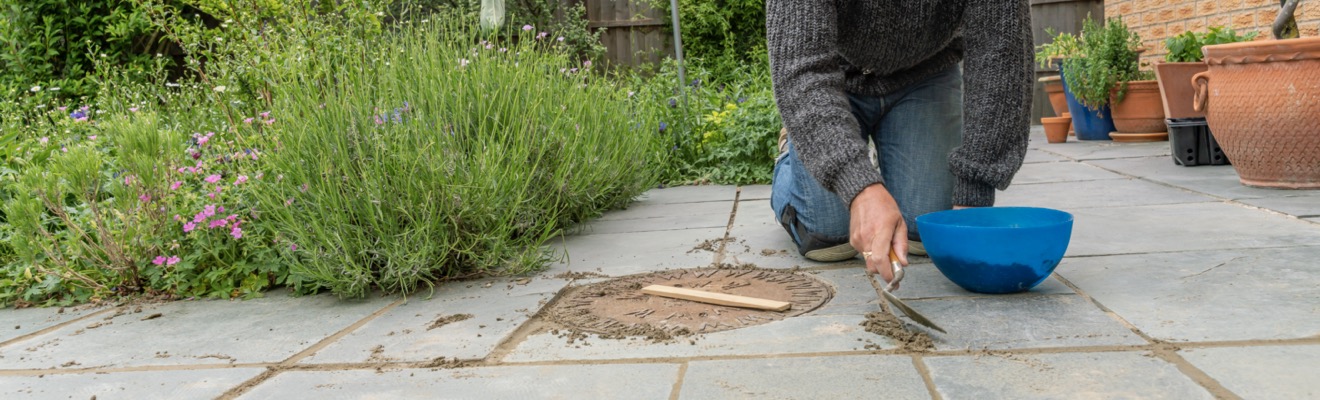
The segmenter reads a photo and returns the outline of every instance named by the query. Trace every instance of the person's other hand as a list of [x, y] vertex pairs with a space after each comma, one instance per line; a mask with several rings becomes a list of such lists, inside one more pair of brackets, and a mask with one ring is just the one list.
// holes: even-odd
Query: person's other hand
[[892, 280], [894, 272], [890, 264], [889, 252], [891, 248], [895, 250], [902, 265], [907, 265], [907, 228], [896, 202], [884, 186], [877, 183], [867, 187], [855, 197], [850, 207], [850, 244], [864, 256], [868, 274], [879, 273], [887, 285]]

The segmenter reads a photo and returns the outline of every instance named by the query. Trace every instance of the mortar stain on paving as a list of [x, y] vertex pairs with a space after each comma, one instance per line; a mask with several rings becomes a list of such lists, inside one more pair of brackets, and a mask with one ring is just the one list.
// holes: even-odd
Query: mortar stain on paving
[[[829, 285], [807, 274], [795, 271], [769, 270], [752, 267], [734, 268], [707, 268], [671, 270], [628, 276], [588, 285], [567, 289], [559, 301], [545, 309], [543, 314], [547, 320], [562, 326], [567, 332], [559, 335], [572, 341], [586, 337], [584, 332], [596, 333], [604, 338], [644, 337], [653, 341], [665, 341], [678, 337], [722, 331], [763, 324], [807, 313], [823, 305], [832, 298], [833, 292]], [[654, 284], [780, 301], [792, 303], [790, 309], [782, 312], [758, 310], [653, 296], [641, 293], [641, 288]]]

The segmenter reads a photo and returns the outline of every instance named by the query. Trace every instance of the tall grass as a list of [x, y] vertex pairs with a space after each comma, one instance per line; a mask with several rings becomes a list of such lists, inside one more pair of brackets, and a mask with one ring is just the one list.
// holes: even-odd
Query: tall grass
[[491, 272], [518, 273], [540, 268], [550, 255], [540, 246], [570, 224], [626, 202], [655, 183], [662, 168], [655, 117], [634, 110], [627, 94], [607, 81], [598, 80], [556, 48], [553, 38], [536, 38], [534, 30], [484, 38], [464, 20], [437, 21], [403, 25], [396, 33], [326, 48], [298, 42], [284, 49], [286, 65], [269, 78], [279, 127], [270, 139], [277, 145], [261, 158], [280, 183], [258, 196], [263, 214], [289, 245], [291, 274], [345, 296], [359, 296], [376, 287], [391, 292], [412, 292], [437, 280]]

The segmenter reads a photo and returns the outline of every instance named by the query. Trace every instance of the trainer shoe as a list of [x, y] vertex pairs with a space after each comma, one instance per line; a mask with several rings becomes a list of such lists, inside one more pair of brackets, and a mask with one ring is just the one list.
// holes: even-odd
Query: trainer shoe
[[851, 259], [857, 256], [858, 252], [848, 243], [845, 243], [837, 245], [808, 251], [803, 255], [810, 260], [821, 262], [836, 262]]
[[908, 239], [908, 253], [912, 255], [923, 256], [928, 256], [923, 244], [919, 240], [914, 240]]

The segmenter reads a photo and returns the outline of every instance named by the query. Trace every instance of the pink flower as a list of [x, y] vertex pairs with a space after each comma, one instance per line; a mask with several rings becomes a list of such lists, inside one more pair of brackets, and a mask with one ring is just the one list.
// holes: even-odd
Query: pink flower
[[468, 65], [470, 61], [466, 59], [462, 58], [460, 58], [459, 61], [459, 65], [460, 67], [464, 67]]
[[222, 227], [228, 225], [228, 221], [223, 219], [219, 219], [210, 222], [208, 228], [213, 229], [218, 227]]
[[222, 213], [226, 212], [223, 206], [219, 206], [217, 212]]
[[98, 136], [99, 135], [89, 135], [88, 138], [90, 140], [96, 140]]
[[196, 224], [193, 222], [188, 222], [183, 225], [183, 231], [186, 233], [190, 232], [196, 228]]
[[267, 125], [271, 125], [276, 122], [276, 119], [272, 118], [265, 121], [263, 122]]
[[140, 196], [139, 195], [139, 200], [144, 203], [149, 203], [152, 199], [150, 195], [145, 193]]
[[179, 221], [181, 220], [181, 216], [179, 214], [175, 214], [173, 218], [175, 221]]
[[523, 31], [530, 31], [534, 29], [535, 28], [531, 25], [524, 25], [522, 28]]
[[585, 60], [583, 63], [584, 68], [590, 68], [592, 64], [593, 63], [589, 60]]
[[152, 262], [153, 264], [158, 265], [162, 265], [166, 263], [167, 259], [167, 257], [163, 256], [157, 256]]
[[210, 137], [211, 136], [201, 136], [197, 137], [197, 143], [200, 145], [204, 145], [209, 141]]
[[249, 118], [246, 118], [242, 121], [246, 124], [251, 124], [254, 120], [254, 118], [252, 117], [247, 117]]
[[[204, 207], [203, 214], [207, 217], [214, 216], [216, 212], [216, 205], [208, 205]], [[222, 208], [220, 212], [224, 212]]]
[[559, 42], [563, 42], [564, 41], [564, 37], [560, 36], [555, 39]]
[[137, 107], [130, 107], [128, 110], [135, 113], [138, 112], [139, 108]]
[[126, 175], [124, 178], [124, 184], [127, 185], [131, 185], [133, 180], [133, 175]]
[[42, 137], [39, 139], [39, 143], [44, 145], [48, 143], [48, 137]]
[[176, 256], [170, 256], [166, 261], [166, 265], [172, 265], [176, 264], [180, 261], [181, 261], [180, 257]]
[[539, 40], [544, 38], [548, 36], [548, 32], [541, 32], [537, 34], [536, 39]]
[[305, 192], [304, 193], [308, 190], [308, 184], [304, 183], [300, 188], [301, 192]]
[[205, 178], [206, 183], [215, 183], [221, 180], [221, 176], [217, 174], [213, 174]]
[[223, 188], [223, 186], [216, 186], [215, 190], [214, 191], [215, 193], [219, 193], [222, 192]]
[[215, 200], [216, 198], [216, 193], [212, 192], [212, 193], [207, 194], [207, 197], [212, 200]]
[[290, 251], [296, 251], [298, 247], [296, 244], [291, 244], [290, 249]]
[[170, 189], [173, 190], [177, 190], [183, 183], [182, 181], [176, 181], [171, 185]]
[[285, 205], [288, 206], [292, 204], [294, 200], [293, 198], [290, 198], [285, 201]]
[[231, 230], [230, 235], [234, 237], [234, 239], [240, 239], [242, 236], [242, 230], [238, 226], [234, 226]]
[[259, 114], [262, 119], [268, 119], [270, 116], [270, 112], [268, 111], [266, 111]]

